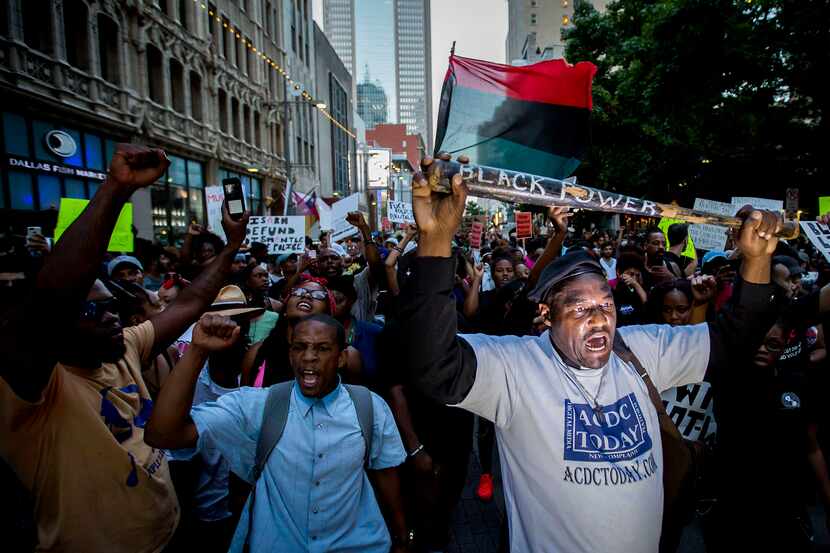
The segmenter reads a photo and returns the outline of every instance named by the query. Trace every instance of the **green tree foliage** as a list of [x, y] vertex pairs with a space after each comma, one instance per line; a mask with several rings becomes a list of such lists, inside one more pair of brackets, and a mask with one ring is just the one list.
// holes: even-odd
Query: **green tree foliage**
[[830, 93], [824, 83], [830, 74], [830, 2], [783, 0], [616, 0], [601, 15], [585, 2], [577, 2], [573, 28], [566, 33], [566, 58], [571, 62], [589, 60], [599, 67], [594, 86], [592, 149], [577, 174], [581, 182], [665, 201], [676, 199], [686, 205], [696, 196], [723, 200], [732, 195], [764, 196], [783, 199], [786, 187], [799, 187], [803, 206], [815, 206], [809, 195], [828, 192], [830, 127], [826, 117]]

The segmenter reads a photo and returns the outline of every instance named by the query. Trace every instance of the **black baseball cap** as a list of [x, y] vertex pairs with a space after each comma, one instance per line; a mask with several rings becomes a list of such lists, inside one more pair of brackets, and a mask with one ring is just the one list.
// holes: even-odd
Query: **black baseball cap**
[[605, 278], [605, 274], [599, 262], [589, 253], [582, 249], [578, 249], [554, 260], [544, 269], [537, 284], [527, 297], [531, 302], [540, 303], [552, 288], [565, 280], [588, 274], [595, 274]]

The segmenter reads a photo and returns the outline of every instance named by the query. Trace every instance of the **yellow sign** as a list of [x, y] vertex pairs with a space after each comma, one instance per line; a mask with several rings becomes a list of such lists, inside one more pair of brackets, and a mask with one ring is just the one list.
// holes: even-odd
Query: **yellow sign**
[[822, 197], [819, 197], [819, 216], [826, 214], [830, 211], [830, 196], [826, 196]]
[[[657, 226], [662, 230], [666, 238], [667, 250], [671, 245], [668, 239], [667, 231], [670, 226], [677, 223], [686, 223], [682, 220], [669, 218], [662, 218]], [[691, 236], [688, 236], [687, 245], [686, 249], [682, 252], [682, 256], [687, 257], [692, 259], [696, 259], [696, 251]]]
[[[116, 222], [108, 247], [108, 251], [115, 252], [133, 252], [134, 247], [132, 230], [133, 218], [132, 204], [126, 202]], [[67, 198], [61, 198], [57, 224], [55, 229], [54, 238], [56, 242], [72, 223], [77, 219], [87, 206], [90, 200]]]

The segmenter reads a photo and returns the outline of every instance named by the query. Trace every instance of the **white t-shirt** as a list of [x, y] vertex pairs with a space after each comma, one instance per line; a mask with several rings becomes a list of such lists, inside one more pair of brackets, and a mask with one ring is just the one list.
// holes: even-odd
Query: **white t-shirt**
[[617, 278], [616, 271], [617, 260], [613, 257], [608, 260], [602, 257], [600, 257], [599, 261], [605, 272], [607, 280], [613, 280]]
[[[663, 508], [662, 453], [658, 419], [646, 387], [636, 370], [613, 354], [604, 369], [569, 369], [553, 348], [547, 332], [538, 337], [463, 335], [473, 348], [477, 358], [476, 378], [469, 394], [458, 406], [495, 422], [501, 464], [512, 552], [612, 553], [655, 553], [658, 549]], [[701, 381], [708, 363], [710, 346], [707, 324], [672, 328], [666, 325], [632, 326], [617, 329], [648, 372], [658, 390]], [[602, 406], [604, 421], [600, 421], [578, 388], [564, 374], [570, 370], [592, 397], [597, 393], [603, 371], [607, 371], [597, 399]]]

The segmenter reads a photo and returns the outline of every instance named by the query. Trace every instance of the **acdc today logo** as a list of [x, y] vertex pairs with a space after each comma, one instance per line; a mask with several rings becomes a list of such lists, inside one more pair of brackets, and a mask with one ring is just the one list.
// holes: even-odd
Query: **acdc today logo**
[[652, 440], [648, 432], [644, 415], [633, 392], [611, 404], [603, 407], [601, 413], [595, 413], [589, 404], [580, 404], [565, 400], [565, 435], [564, 460], [569, 461], [608, 462], [625, 461], [636, 458], [652, 449]]

